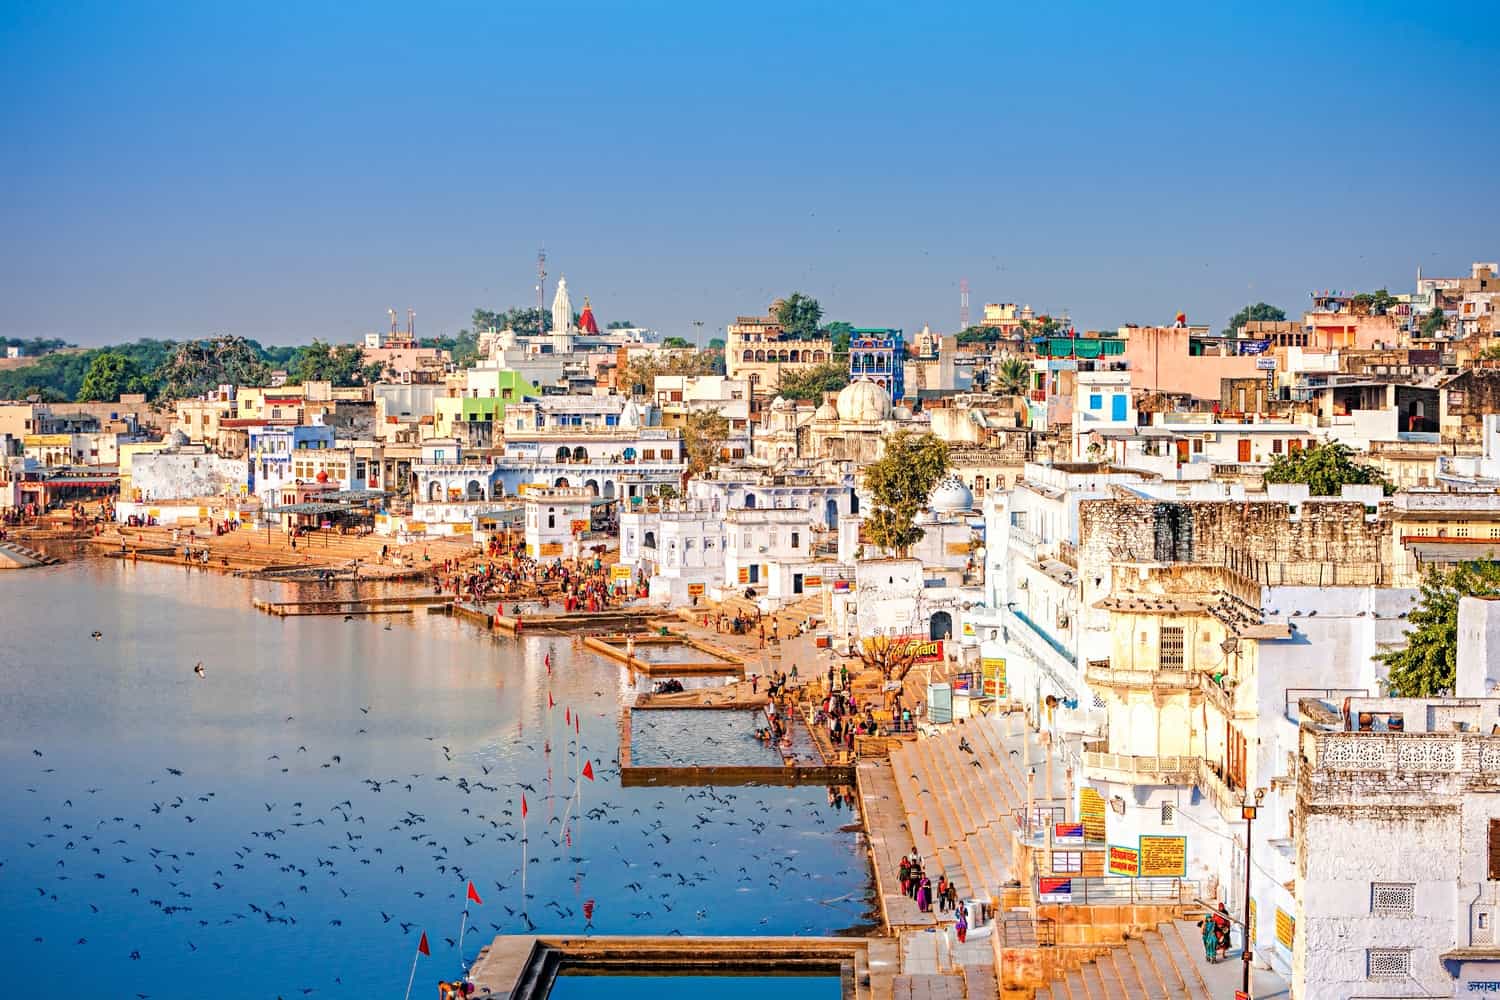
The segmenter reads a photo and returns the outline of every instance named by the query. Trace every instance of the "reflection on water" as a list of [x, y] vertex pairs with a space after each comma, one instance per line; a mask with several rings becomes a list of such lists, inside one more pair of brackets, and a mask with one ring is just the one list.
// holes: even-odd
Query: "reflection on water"
[[[626, 672], [562, 636], [530, 636], [520, 645], [443, 616], [276, 618], [250, 610], [251, 596], [281, 600], [353, 593], [355, 587], [255, 583], [168, 567], [99, 560], [0, 575], [0, 758], [8, 819], [0, 828], [0, 934], [7, 950], [0, 995], [30, 995], [80, 969], [103, 996], [183, 996], [194, 982], [223, 997], [330, 996], [400, 992], [420, 933], [427, 930], [434, 955], [420, 960], [418, 989], [458, 972], [457, 936], [465, 884], [472, 878], [484, 904], [473, 906], [464, 951], [470, 958], [494, 933], [524, 930], [523, 909], [543, 932], [584, 933], [589, 900], [595, 933], [825, 934], [860, 921], [868, 875], [864, 852], [819, 788], [621, 789], [615, 766], [618, 713], [636, 694]], [[528, 798], [526, 901], [522, 900], [520, 797]], [[580, 743], [598, 779], [577, 786]]]
[[643, 709], [632, 712], [631, 733], [631, 763], [635, 766], [774, 766], [782, 764], [786, 755], [805, 761], [819, 760], [805, 727], [798, 722], [790, 727], [790, 746], [774, 747], [755, 739], [755, 731], [768, 725], [762, 710], [700, 709]]

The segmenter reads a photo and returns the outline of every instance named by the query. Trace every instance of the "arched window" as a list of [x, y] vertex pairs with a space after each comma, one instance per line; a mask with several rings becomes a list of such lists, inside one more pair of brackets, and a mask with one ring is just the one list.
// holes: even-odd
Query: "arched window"
[[558, 463], [568, 463], [570, 456], [570, 451], [566, 446], [558, 447], [555, 458]]
[[796, 350], [790, 351], [790, 362], [798, 362], [800, 359], [800, 351]]
[[745, 504], [746, 508], [755, 508], [756, 504], [756, 498], [754, 494], [747, 493], [745, 496]]
[[748, 349], [743, 352], [743, 361], [750, 362], [754, 360], [754, 352]]
[[755, 361], [762, 362], [766, 360], [765, 352], [762, 350], [757, 350], [755, 353]]
[[553, 508], [549, 508], [549, 511], [547, 519], [547, 527], [551, 529], [556, 527], [556, 520], [555, 513], [553, 513]]
[[813, 362], [818, 363], [826, 362], [826, 354], [822, 351], [814, 351], [812, 358]]
[[644, 546], [647, 548], [656, 548], [656, 538], [653, 531], [646, 531], [644, 538]]
[[588, 456], [587, 450], [582, 446], [578, 446], [573, 449], [572, 457], [575, 462], [588, 462]]

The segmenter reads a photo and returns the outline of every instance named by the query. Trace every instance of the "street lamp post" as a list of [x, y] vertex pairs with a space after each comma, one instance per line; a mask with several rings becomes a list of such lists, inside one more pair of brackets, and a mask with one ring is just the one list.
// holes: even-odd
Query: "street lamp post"
[[1252, 958], [1251, 925], [1251, 851], [1253, 823], [1257, 816], [1259, 806], [1266, 791], [1262, 788], [1255, 790], [1252, 803], [1248, 792], [1242, 802], [1242, 817], [1246, 822], [1245, 865], [1245, 890], [1242, 957], [1243, 968], [1242, 989], [1245, 996], [1250, 997], [1251, 962]]

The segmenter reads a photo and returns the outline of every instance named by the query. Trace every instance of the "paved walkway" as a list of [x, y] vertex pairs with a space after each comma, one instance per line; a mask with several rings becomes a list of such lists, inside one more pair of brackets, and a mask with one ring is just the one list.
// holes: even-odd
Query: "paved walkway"
[[906, 814], [893, 777], [890, 763], [884, 760], [867, 760], [859, 763], [856, 774], [876, 879], [876, 886], [886, 924], [894, 931], [907, 927], [928, 928], [935, 925], [934, 914], [920, 912], [914, 900], [901, 892], [898, 873], [901, 858], [907, 855], [913, 845]]

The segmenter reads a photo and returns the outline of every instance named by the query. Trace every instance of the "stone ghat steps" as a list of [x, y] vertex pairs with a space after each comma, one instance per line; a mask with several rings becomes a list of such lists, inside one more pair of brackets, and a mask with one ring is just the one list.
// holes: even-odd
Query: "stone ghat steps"
[[56, 565], [60, 560], [37, 550], [13, 541], [0, 541], [0, 560], [9, 567], [26, 568], [43, 565]]
[[1036, 1000], [1211, 1000], [1218, 995], [1211, 992], [1199, 967], [1204, 963], [1197, 940], [1197, 928], [1188, 921], [1165, 922], [1140, 937], [1130, 938], [1035, 992]]
[[[909, 743], [891, 751], [891, 766], [917, 850], [927, 861], [928, 875], [945, 874], [957, 884], [960, 895], [981, 898], [998, 897], [1000, 887], [1014, 878], [1012, 837], [1015, 811], [1025, 807], [1025, 782], [1015, 759], [1011, 757], [994, 720], [972, 720], [967, 725]], [[959, 750], [960, 739], [967, 737], [974, 753]]]

